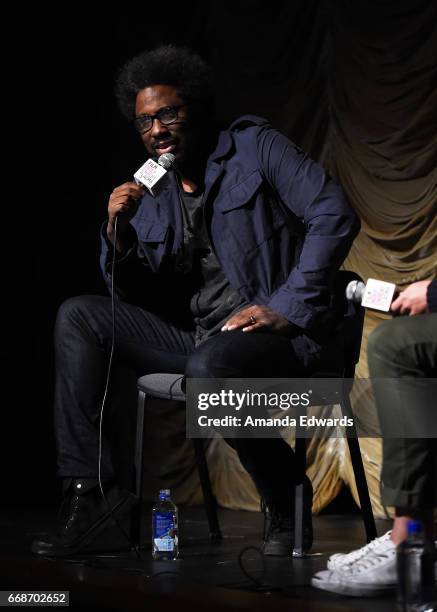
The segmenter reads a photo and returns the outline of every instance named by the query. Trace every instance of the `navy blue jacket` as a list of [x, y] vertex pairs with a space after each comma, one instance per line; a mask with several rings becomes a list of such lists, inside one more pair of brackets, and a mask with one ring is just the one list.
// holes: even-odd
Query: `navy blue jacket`
[[[314, 330], [325, 322], [331, 303], [331, 285], [333, 277], [347, 254], [359, 228], [359, 220], [347, 203], [340, 187], [325, 174], [324, 170], [265, 120], [254, 116], [244, 116], [235, 121], [229, 129], [220, 133], [216, 149], [208, 159], [205, 176], [204, 209], [211, 244], [230, 283], [250, 303], [266, 305], [306, 331]], [[183, 225], [175, 177], [170, 172], [166, 184], [157, 198], [145, 194], [131, 223], [138, 238], [136, 246], [120, 260], [116, 272], [117, 292], [126, 299], [158, 312], [169, 305], [174, 314], [182, 307], [184, 289], [189, 283], [177, 268], [177, 255], [183, 241]], [[111, 248], [103, 231], [101, 265], [109, 287], [111, 278]]]

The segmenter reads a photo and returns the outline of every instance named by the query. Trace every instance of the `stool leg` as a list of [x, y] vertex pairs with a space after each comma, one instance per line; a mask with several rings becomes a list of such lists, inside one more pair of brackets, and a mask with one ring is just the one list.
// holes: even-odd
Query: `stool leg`
[[370, 499], [366, 478], [359, 445], [358, 439], [348, 437], [348, 444], [351, 457], [354, 474], [360, 502], [362, 515], [365, 527], [367, 543], [377, 537], [377, 532]]
[[141, 520], [143, 489], [143, 472], [144, 468], [143, 461], [143, 448], [145, 421], [145, 413], [146, 395], [143, 391], [139, 391], [138, 396], [137, 412], [136, 435], [135, 455], [134, 462], [134, 479], [135, 477], [134, 487], [135, 493], [137, 497], [137, 501], [132, 510], [131, 521], [131, 539], [136, 546], [140, 546], [141, 540]]
[[[361, 511], [364, 523], [366, 534], [366, 540], [369, 542], [377, 537], [377, 533], [365, 473], [358, 438], [348, 436], [347, 440], [356, 484], [361, 507]], [[345, 393], [341, 406], [343, 414], [353, 418], [352, 410], [349, 397]], [[356, 436], [355, 426], [354, 426], [354, 432]]]
[[295, 491], [294, 511], [295, 515], [294, 524], [294, 540], [293, 557], [302, 557], [304, 553], [303, 548], [303, 516], [304, 494], [303, 490], [304, 486], [304, 480], [306, 472], [306, 439], [298, 437], [295, 441], [296, 480]]
[[217, 506], [215, 498], [213, 494], [210, 480], [208, 467], [205, 455], [204, 444], [203, 440], [198, 438], [193, 438], [193, 443], [198, 471], [200, 479], [208, 521], [210, 534], [210, 538], [213, 540], [218, 540], [222, 539], [222, 536], [218, 520], [217, 511]]

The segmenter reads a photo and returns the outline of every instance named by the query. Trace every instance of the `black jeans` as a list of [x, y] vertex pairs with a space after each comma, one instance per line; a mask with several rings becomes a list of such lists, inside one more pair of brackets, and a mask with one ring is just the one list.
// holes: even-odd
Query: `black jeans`
[[[135, 377], [154, 372], [185, 373], [187, 377], [207, 378], [258, 377], [297, 377], [305, 374], [317, 358], [317, 346], [304, 336], [293, 338], [260, 332], [244, 333], [239, 330], [220, 333], [195, 348], [194, 332], [181, 330], [162, 320], [158, 316], [129, 304], [117, 300], [116, 311], [116, 347], [113, 364], [128, 368]], [[67, 300], [59, 310], [55, 330], [56, 382], [55, 395], [55, 430], [58, 454], [58, 476], [63, 477], [97, 477], [99, 438], [98, 424], [111, 343], [112, 326], [110, 298], [97, 296], [82, 296]], [[282, 438], [232, 439], [241, 462], [253, 479], [260, 495], [270, 502], [290, 497], [294, 471], [294, 455], [292, 449]], [[101, 472], [104, 479], [113, 477], [114, 469], [107, 438], [103, 436]]]

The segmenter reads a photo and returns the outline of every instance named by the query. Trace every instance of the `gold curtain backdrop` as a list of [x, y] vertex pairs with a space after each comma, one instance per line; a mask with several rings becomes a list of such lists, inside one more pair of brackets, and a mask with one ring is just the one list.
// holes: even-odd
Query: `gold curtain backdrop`
[[[218, 107], [222, 120], [228, 121], [241, 114], [252, 113], [267, 117], [328, 170], [342, 186], [352, 206], [361, 218], [362, 228], [343, 267], [358, 272], [365, 281], [370, 277], [393, 282], [401, 287], [420, 279], [435, 278], [437, 266], [437, 112], [437, 3], [432, 1], [395, 2], [387, 0], [318, 2], [314, 0], [280, 3], [273, 9], [258, 1], [246, 2], [244, 10], [233, 2], [211, 3], [206, 29], [201, 33], [209, 42], [218, 85]], [[329, 503], [346, 484], [358, 503], [346, 440], [342, 438], [311, 439], [308, 448], [308, 473], [316, 490], [313, 509], [316, 513]], [[161, 467], [161, 475], [180, 503], [202, 503], [202, 498], [190, 443], [179, 434], [184, 424], [181, 409], [175, 406], [165, 415], [155, 412], [153, 432], [165, 426], [166, 440], [179, 440], [171, 449], [166, 465]], [[241, 466], [234, 451], [222, 439], [212, 439], [208, 448], [208, 458], [215, 493], [219, 504], [225, 507], [258, 510], [260, 501], [251, 481]], [[363, 438], [360, 442], [375, 516], [385, 517], [386, 513], [380, 501], [381, 440]], [[367, 312], [358, 376], [367, 377], [367, 339], [370, 332], [385, 316]], [[353, 402], [355, 410], [365, 409], [367, 398], [354, 389]]]

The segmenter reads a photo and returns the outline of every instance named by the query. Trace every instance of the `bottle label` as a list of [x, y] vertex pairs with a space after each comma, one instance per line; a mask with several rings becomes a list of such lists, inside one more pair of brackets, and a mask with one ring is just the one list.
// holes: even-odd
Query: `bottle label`
[[154, 514], [153, 521], [154, 543], [156, 550], [161, 551], [174, 551], [175, 547], [175, 540], [177, 537], [176, 533], [173, 513], [158, 512]]

